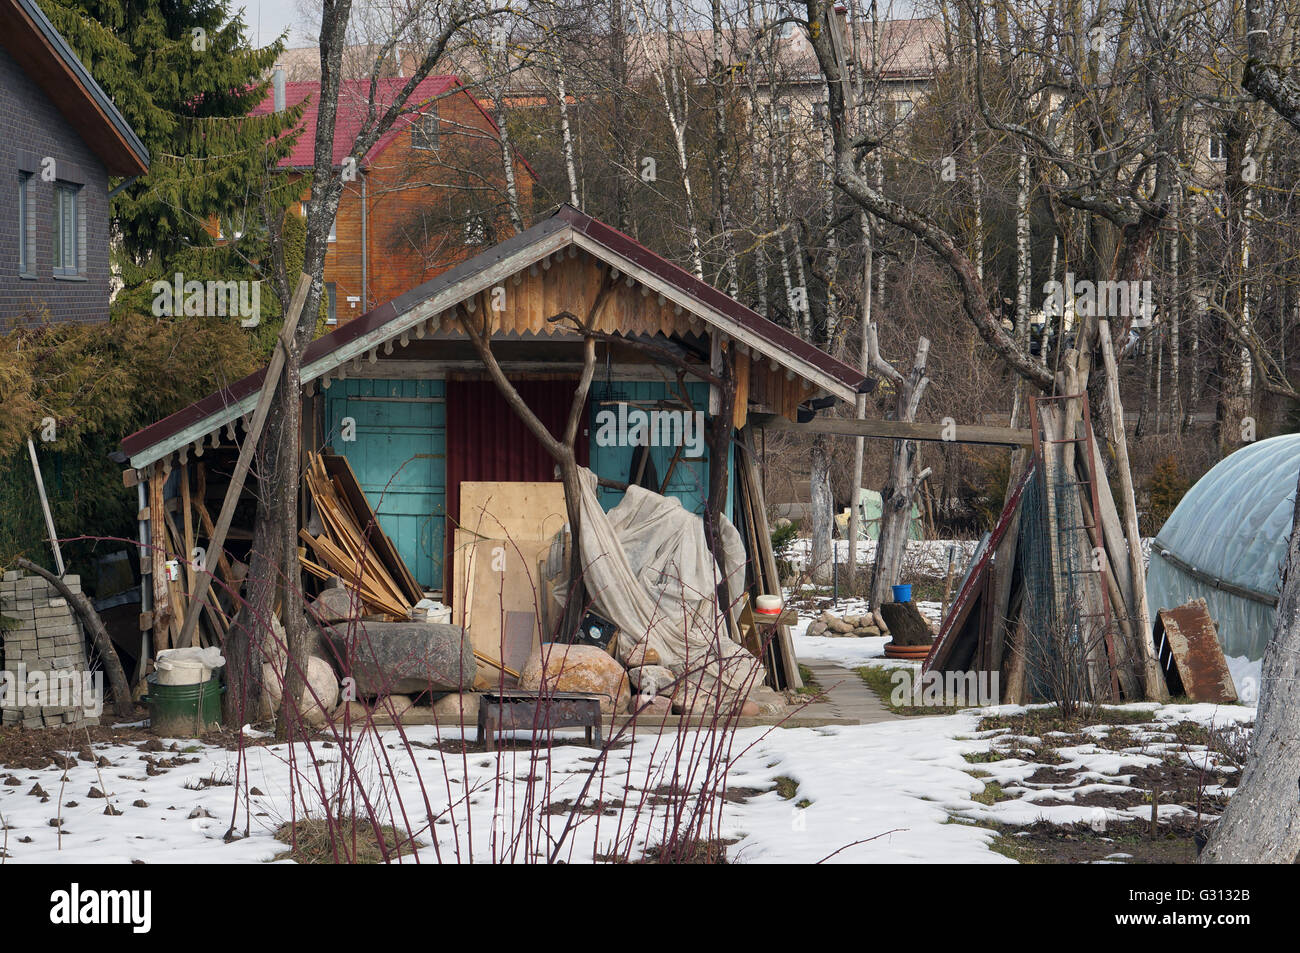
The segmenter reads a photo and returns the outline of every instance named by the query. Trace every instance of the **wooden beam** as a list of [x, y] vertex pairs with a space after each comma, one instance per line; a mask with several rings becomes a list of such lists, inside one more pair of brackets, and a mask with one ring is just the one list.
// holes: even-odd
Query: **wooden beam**
[[1120, 484], [1123, 527], [1127, 542], [1134, 601], [1130, 614], [1142, 659], [1147, 700], [1166, 702], [1169, 698], [1168, 689], [1161, 666], [1155, 655], [1154, 643], [1148, 634], [1152, 631], [1148, 605], [1133, 482], [1127, 447], [1127, 435], [1119, 386], [1119, 374], [1107, 320], [1098, 321], [1099, 342], [1104, 362], [1109, 412], [1116, 457], [1116, 468]]
[[170, 647], [168, 637], [172, 609], [166, 580], [165, 513], [163, 491], [165, 479], [162, 462], [152, 463], [148, 491], [150, 518], [150, 549], [152, 600], [152, 628], [155, 653]]
[[750, 414], [750, 422], [756, 428], [777, 431], [791, 431], [810, 434], [818, 433], [860, 437], [958, 443], [1013, 447], [1028, 447], [1033, 444], [1030, 430], [976, 425], [944, 425], [940, 423], [913, 423], [891, 420], [839, 418], [816, 418], [806, 423], [795, 423], [778, 414]]

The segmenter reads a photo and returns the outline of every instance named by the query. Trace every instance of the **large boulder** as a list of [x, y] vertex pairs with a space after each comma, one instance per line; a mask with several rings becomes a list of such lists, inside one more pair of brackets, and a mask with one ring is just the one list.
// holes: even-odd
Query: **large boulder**
[[402, 694], [393, 694], [375, 700], [373, 710], [376, 719], [382, 719], [386, 718], [395, 721], [399, 720], [415, 706], [415, 701], [410, 695]]
[[704, 718], [716, 717], [725, 719], [733, 715], [756, 716], [762, 712], [757, 703], [735, 693], [720, 694], [717, 684], [705, 685], [699, 675], [689, 675], [677, 683], [670, 696], [674, 712]]
[[468, 724], [477, 724], [479, 706], [481, 695], [473, 692], [448, 693], [436, 700], [431, 707], [432, 712], [439, 722], [462, 722]]
[[663, 691], [668, 689], [677, 677], [666, 667], [658, 665], [646, 665], [628, 669], [628, 676], [633, 686], [642, 694], [656, 695]]
[[309, 616], [314, 616], [319, 622], [327, 624], [347, 621], [361, 614], [361, 603], [355, 600], [352, 591], [339, 584], [327, 586], [308, 606]]
[[[424, 692], [451, 692], [471, 688], [477, 671], [471, 640], [461, 627], [447, 624], [416, 622], [381, 623], [356, 621], [353, 633], [346, 629], [328, 628], [324, 632], [341, 672], [354, 678], [357, 695], [418, 694]], [[349, 636], [356, 639], [349, 648]]]
[[[332, 666], [322, 658], [311, 656], [308, 661], [306, 684], [300, 697], [299, 711], [308, 724], [321, 725], [326, 721], [325, 713], [332, 710], [337, 706], [340, 696], [340, 685]], [[269, 664], [263, 664], [263, 702], [271, 712], [278, 712], [283, 693], [283, 683], [288, 679], [287, 670], [280, 669], [281, 675], [277, 675], [277, 668]]]
[[526, 690], [554, 692], [578, 692], [599, 695], [602, 715], [625, 711], [631, 694], [628, 678], [621, 664], [601, 648], [590, 646], [570, 645], [559, 643], [546, 643], [535, 649], [520, 673], [519, 688]]

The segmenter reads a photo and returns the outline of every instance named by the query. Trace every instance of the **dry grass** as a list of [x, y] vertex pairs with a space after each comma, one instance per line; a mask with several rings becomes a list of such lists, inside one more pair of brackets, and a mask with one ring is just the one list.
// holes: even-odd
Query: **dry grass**
[[[277, 830], [275, 837], [292, 848], [276, 855], [275, 860], [291, 860], [303, 864], [328, 864], [337, 863], [376, 864], [392, 862], [427, 845], [387, 825], [380, 827], [383, 840], [382, 848], [371, 823], [364, 818], [335, 818], [331, 837], [331, 825], [324, 819], [299, 819], [294, 826], [286, 823]], [[338, 847], [337, 859], [334, 848], [336, 843]]]

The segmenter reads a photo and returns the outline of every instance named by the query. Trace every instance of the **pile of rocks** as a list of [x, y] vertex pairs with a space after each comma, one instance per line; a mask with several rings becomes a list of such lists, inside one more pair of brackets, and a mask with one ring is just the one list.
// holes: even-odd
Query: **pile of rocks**
[[[640, 649], [629, 661], [639, 663], [627, 667], [599, 647], [575, 645], [547, 644], [534, 651], [521, 673], [519, 688], [539, 691], [544, 677], [548, 691], [571, 691], [600, 695], [602, 713], [609, 714], [638, 711], [643, 717], [669, 713], [710, 715], [717, 704], [714, 694], [690, 677], [680, 678], [668, 667], [662, 664], [657, 652], [648, 648]], [[748, 717], [785, 712], [786, 700], [781, 693], [762, 685], [755, 685], [741, 703], [737, 714]]]
[[806, 634], [810, 636], [843, 637], [878, 637], [888, 634], [881, 631], [870, 614], [852, 614], [839, 617], [826, 610], [808, 627]]

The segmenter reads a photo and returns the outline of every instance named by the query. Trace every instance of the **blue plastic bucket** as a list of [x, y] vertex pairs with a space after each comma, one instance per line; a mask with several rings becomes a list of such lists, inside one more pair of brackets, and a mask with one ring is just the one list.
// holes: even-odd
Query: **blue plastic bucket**
[[892, 586], [893, 600], [897, 603], [909, 603], [911, 600], [911, 584], [897, 585]]

